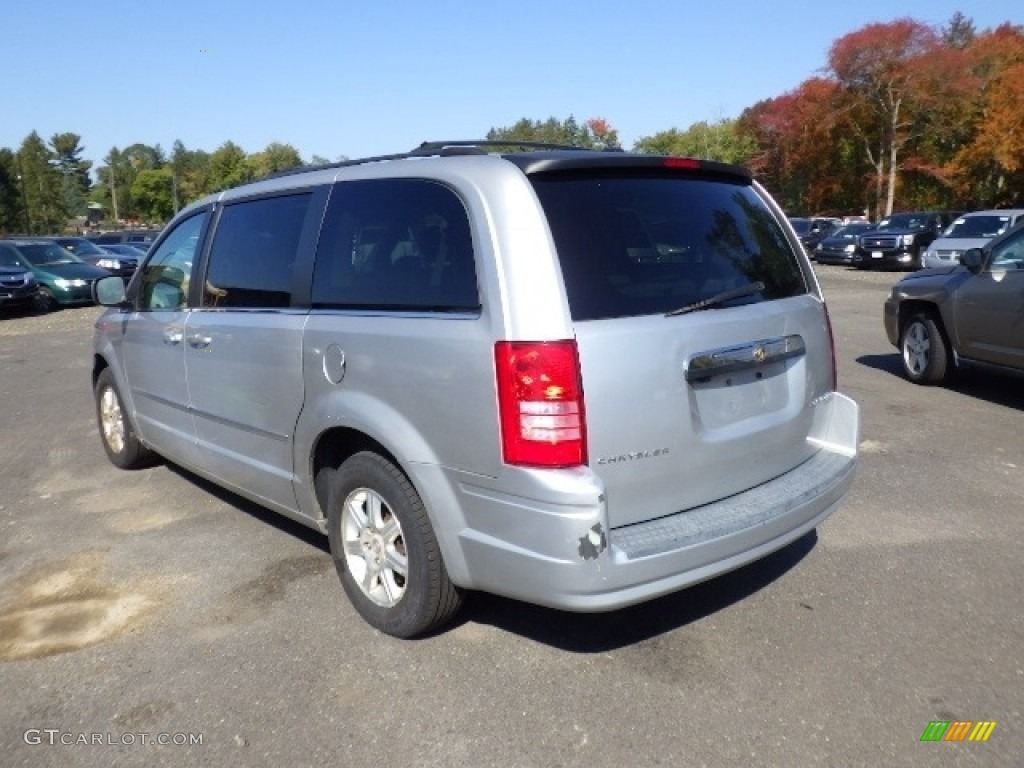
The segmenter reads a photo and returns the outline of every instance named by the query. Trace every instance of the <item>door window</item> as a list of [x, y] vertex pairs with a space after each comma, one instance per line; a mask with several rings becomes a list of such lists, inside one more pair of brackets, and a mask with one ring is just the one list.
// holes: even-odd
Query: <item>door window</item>
[[432, 181], [415, 179], [340, 182], [333, 191], [316, 257], [312, 294], [314, 308], [397, 310], [440, 312], [476, 311], [480, 306], [469, 222], [463, 203], [450, 188]]
[[187, 301], [190, 280], [202, 232], [210, 211], [203, 211], [179, 223], [164, 241], [142, 269], [139, 308], [143, 310], [172, 310], [184, 307]]
[[993, 248], [991, 264], [991, 268], [998, 269], [1024, 269], [1024, 229], [1021, 232]]
[[245, 201], [226, 206], [221, 215], [212, 244], [204, 286], [202, 301], [204, 307], [231, 308], [280, 308], [289, 306], [291, 299], [293, 268], [312, 194], [307, 192]]

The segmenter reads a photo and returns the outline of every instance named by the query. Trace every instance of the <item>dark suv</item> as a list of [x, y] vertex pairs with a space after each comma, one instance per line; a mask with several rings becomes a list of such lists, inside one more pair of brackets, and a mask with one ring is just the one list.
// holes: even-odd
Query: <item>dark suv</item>
[[970, 366], [997, 372], [1024, 376], [1024, 336], [1021, 332], [1021, 319], [1024, 315], [1024, 223], [993, 240], [982, 249], [969, 249], [962, 256], [962, 265], [952, 265], [905, 277], [893, 287], [884, 305], [883, 320], [888, 340], [900, 350], [905, 376], [917, 384], [942, 384], [958, 368]]
[[860, 236], [852, 261], [853, 265], [859, 269], [879, 267], [892, 267], [916, 269], [924, 269], [924, 258], [927, 247], [963, 212], [949, 211], [896, 213], [882, 219], [874, 229]]
[[792, 217], [788, 219], [796, 232], [806, 253], [813, 258], [813, 253], [818, 243], [831, 234], [837, 227], [837, 222], [833, 219], [814, 217], [810, 218]]
[[160, 230], [125, 230], [121, 231], [89, 235], [88, 239], [98, 245], [102, 245], [124, 243], [139, 247], [145, 251], [160, 234]]

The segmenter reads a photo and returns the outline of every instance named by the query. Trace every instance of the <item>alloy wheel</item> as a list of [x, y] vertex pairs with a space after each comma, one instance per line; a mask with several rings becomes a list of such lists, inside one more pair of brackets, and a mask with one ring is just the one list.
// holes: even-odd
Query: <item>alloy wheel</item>
[[99, 406], [101, 427], [103, 438], [113, 453], [120, 454], [125, 448], [125, 427], [123, 415], [119, 399], [113, 388], [108, 386], [101, 393]]
[[357, 488], [350, 493], [343, 503], [341, 526], [346, 566], [363, 593], [374, 603], [383, 607], [393, 607], [400, 601], [405, 592], [408, 573], [408, 559], [401, 525], [385, 499], [370, 488]]

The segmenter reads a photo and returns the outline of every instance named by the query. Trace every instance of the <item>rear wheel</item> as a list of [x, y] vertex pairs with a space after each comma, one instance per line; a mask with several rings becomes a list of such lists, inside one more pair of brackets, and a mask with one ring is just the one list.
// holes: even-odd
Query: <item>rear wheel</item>
[[389, 635], [406, 638], [422, 634], [448, 621], [461, 606], [462, 594], [449, 580], [436, 538], [421, 499], [405, 475], [391, 462], [376, 453], [361, 452], [346, 460], [331, 477], [328, 510], [328, 532], [332, 556], [345, 591], [356, 610], [370, 625]]
[[905, 375], [914, 383], [929, 385], [940, 384], [947, 379], [950, 369], [950, 351], [944, 335], [933, 315], [922, 312], [912, 316], [903, 327], [900, 342], [900, 349]]

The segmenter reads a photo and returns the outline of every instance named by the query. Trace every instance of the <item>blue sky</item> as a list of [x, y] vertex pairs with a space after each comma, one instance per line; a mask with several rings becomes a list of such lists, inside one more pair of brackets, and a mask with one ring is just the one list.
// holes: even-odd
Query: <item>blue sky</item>
[[3, 76], [0, 146], [16, 149], [33, 129], [46, 140], [59, 131], [79, 133], [86, 157], [98, 165], [109, 149], [139, 142], [169, 149], [178, 138], [190, 149], [212, 151], [229, 139], [255, 153], [274, 140], [294, 145], [306, 161], [314, 154], [332, 159], [405, 151], [425, 140], [482, 138], [491, 127], [509, 126], [521, 119], [605, 117], [618, 132], [624, 147], [663, 130], [734, 117], [757, 101], [783, 94], [823, 69], [832, 42], [869, 23], [908, 17], [941, 27], [959, 10], [981, 31], [1004, 22], [1024, 23], [1016, 4], [991, 0], [856, 0], [805, 2], [640, 0], [623, 3], [521, 0], [512, 3], [319, 0], [266, 3], [209, 0], [69, 2], [10, 2], [3, 13], [6, 33], [0, 55]]

